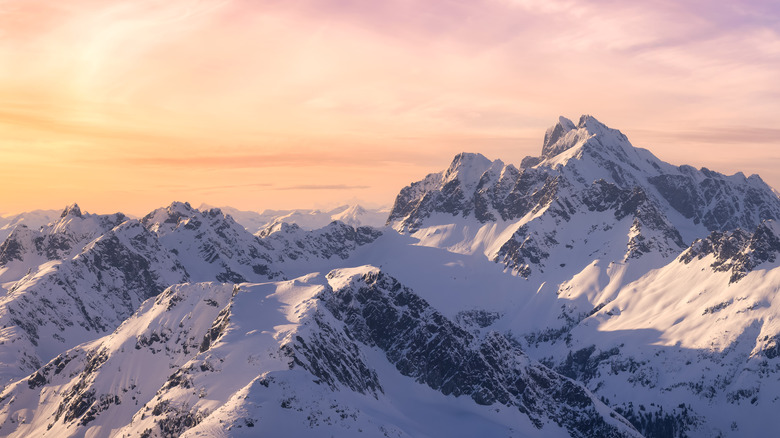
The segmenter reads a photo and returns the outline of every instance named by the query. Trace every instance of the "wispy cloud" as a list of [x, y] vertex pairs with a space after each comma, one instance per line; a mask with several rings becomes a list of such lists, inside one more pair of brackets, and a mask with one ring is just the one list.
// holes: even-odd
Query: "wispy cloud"
[[757, 144], [780, 145], [780, 128], [752, 127], [713, 127], [708, 129], [703, 129], [692, 131], [684, 131], [673, 133], [673, 136], [682, 140], [691, 140], [704, 143], [731, 144], [732, 145]]
[[753, 126], [706, 126], [693, 129], [667, 130], [653, 130], [637, 129], [632, 132], [645, 137], [654, 139], [656, 143], [689, 143], [738, 146], [743, 145], [759, 146], [764, 145], [770, 146], [780, 144], [780, 128], [776, 128]]
[[280, 153], [236, 155], [208, 155], [173, 157], [169, 156], [137, 157], [126, 158], [125, 162], [132, 165], [169, 168], [186, 168], [227, 169], [283, 167], [361, 167], [366, 168], [382, 166], [386, 166], [390, 163], [399, 163], [409, 158], [408, 154], [399, 157], [395, 157], [385, 153], [373, 153], [369, 151], [358, 153], [348, 151], [338, 152], [331, 152], [316, 150], [308, 153]]
[[226, 190], [241, 190], [261, 188], [262, 189], [273, 187], [273, 183], [250, 183], [248, 184], [216, 185], [211, 186], [191, 185], [181, 185], [168, 187], [167, 190], [175, 192], [210, 192]]
[[368, 189], [372, 187], [364, 185], [362, 185], [324, 184], [322, 185], [299, 185], [274, 188], [277, 190], [299, 190], [303, 191], [312, 190], [347, 190], [364, 189]]

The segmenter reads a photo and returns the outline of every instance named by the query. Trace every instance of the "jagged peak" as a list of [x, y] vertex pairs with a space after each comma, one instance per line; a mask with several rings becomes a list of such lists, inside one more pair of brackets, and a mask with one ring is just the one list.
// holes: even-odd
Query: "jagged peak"
[[745, 180], [754, 187], [759, 188], [763, 190], [768, 190], [780, 198], [780, 195], [775, 189], [771, 187], [757, 174], [752, 174], [747, 176]]
[[492, 163], [492, 161], [480, 153], [461, 152], [454, 157], [445, 174], [446, 175], [467, 168], [482, 168], [487, 169]]
[[62, 213], [60, 217], [64, 218], [68, 216], [79, 217], [79, 218], [83, 217], [83, 214], [78, 204], [74, 203], [65, 208]]
[[141, 223], [151, 231], [160, 233], [162, 224], [169, 224], [168, 227], [177, 225], [182, 218], [192, 217], [196, 213], [200, 211], [195, 209], [187, 202], [174, 201], [169, 206], [156, 209], [145, 216], [141, 219]]
[[207, 216], [212, 218], [214, 217], [221, 216], [226, 218], [230, 217], [232, 220], [232, 216], [224, 212], [221, 208], [216, 207], [205, 210], [194, 209], [195, 212], [199, 211], [203, 213]]
[[523, 160], [522, 167], [531, 167], [546, 159], [552, 158], [570, 149], [580, 142], [583, 138], [589, 135], [569, 120], [561, 115], [558, 122], [546, 131], [544, 137], [541, 154], [539, 157], [527, 157]]
[[595, 133], [594, 131], [602, 130], [606, 129], [611, 130], [611, 129], [591, 115], [585, 114], [586, 115], [581, 115], [576, 128], [587, 128], [590, 132]]
[[494, 169], [499, 172], [503, 169], [504, 163], [500, 160], [492, 161], [483, 155], [478, 153], [470, 153], [462, 152], [454, 157], [452, 162], [443, 175], [443, 182], [447, 183], [456, 179], [468, 190], [476, 186], [484, 173], [490, 169]]
[[[332, 221], [323, 227], [318, 230], [321, 231], [326, 231], [338, 229], [353, 229], [357, 228], [337, 219]], [[317, 229], [313, 231], [318, 231]]]
[[365, 208], [358, 204], [354, 204], [344, 211], [349, 212], [355, 214], [363, 214], [367, 211], [366, 210]]
[[295, 223], [290, 223], [278, 220], [261, 230], [254, 235], [261, 238], [266, 238], [277, 233], [286, 234], [294, 233], [300, 231], [301, 227]]
[[189, 202], [174, 201], [166, 208], [170, 212], [182, 212], [191, 213], [197, 211], [197, 210], [193, 208]]
[[616, 143], [636, 149], [628, 140], [627, 136], [620, 131], [621, 130], [611, 128], [590, 115], [581, 116], [577, 126], [578, 130], [582, 130], [587, 133], [590, 137], [598, 137], [602, 138], [607, 137], [611, 137], [612, 141], [608, 143]]
[[142, 222], [156, 221], [158, 220], [163, 221], [172, 217], [177, 217], [188, 216], [197, 211], [187, 202], [174, 201], [166, 207], [157, 208], [145, 216], [142, 220]]
[[[559, 121], [545, 132], [541, 155], [537, 157], [526, 157], [520, 167], [532, 167], [546, 159], [550, 159], [579, 145], [587, 144], [590, 138], [598, 137], [600, 141], [593, 144], [601, 145], [611, 144], [616, 141], [620, 143], [627, 142], [627, 138], [620, 131], [610, 128], [592, 116], [587, 114], [580, 117], [577, 125], [563, 116], [559, 117]], [[605, 136], [614, 137], [615, 141], [602, 141]]]
[[563, 151], [559, 146], [560, 140], [570, 131], [576, 129], [576, 127], [572, 121], [560, 115], [558, 122], [545, 132], [542, 150], [542, 157], [548, 158], [554, 156]]

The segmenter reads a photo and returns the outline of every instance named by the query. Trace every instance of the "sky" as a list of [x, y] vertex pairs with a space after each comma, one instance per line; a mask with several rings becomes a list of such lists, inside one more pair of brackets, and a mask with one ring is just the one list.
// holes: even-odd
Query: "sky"
[[561, 115], [577, 120], [582, 113], [592, 115], [665, 161], [731, 173], [759, 174], [774, 188], [780, 187], [780, 3], [772, 0], [722, 2], [654, 0], [640, 2], [547, 0], [251, 0], [113, 0], [0, 0], [0, 213], [57, 208], [76, 202], [88, 212], [142, 214], [176, 200], [252, 210], [329, 207], [355, 201], [371, 206], [390, 205], [401, 188], [447, 166], [455, 154], [466, 150], [518, 165], [524, 156], [539, 154], [544, 131]]

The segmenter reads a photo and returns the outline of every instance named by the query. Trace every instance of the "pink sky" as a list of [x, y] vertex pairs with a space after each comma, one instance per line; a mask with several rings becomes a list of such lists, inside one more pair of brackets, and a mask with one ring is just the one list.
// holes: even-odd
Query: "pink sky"
[[187, 1], [173, 0], [95, 1], [0, 0], [0, 155], [5, 165], [0, 175], [0, 212], [8, 213], [39, 208], [59, 208], [75, 201], [88, 211], [141, 214], [175, 200], [233, 206], [244, 209], [325, 207], [359, 199], [369, 204], [390, 204], [400, 188], [446, 166], [456, 152], [473, 151], [517, 165], [525, 155], [538, 155], [544, 130], [561, 115], [576, 119], [585, 112], [626, 133], [634, 145], [647, 148], [666, 161], [732, 173], [759, 173], [769, 184], [780, 188], [780, 6], [774, 1], [726, 2], [680, 1], [430, 0]]

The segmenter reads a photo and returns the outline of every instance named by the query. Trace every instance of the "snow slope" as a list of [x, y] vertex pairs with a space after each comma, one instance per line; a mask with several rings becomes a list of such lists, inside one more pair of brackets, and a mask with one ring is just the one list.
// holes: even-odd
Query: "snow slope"
[[[327, 433], [342, 436], [471, 436], [485, 434], [520, 437], [542, 432], [547, 436], [640, 436], [636, 431], [578, 384], [533, 362], [496, 332], [481, 339], [459, 328], [402, 285], [371, 266], [333, 271], [327, 276], [313, 274], [290, 281], [260, 284], [222, 285], [208, 283], [176, 286], [146, 303], [112, 334], [64, 353], [29, 377], [7, 388], [0, 397], [9, 401], [0, 412], [0, 431], [7, 435], [66, 436], [322, 436]], [[401, 338], [382, 329], [388, 325], [409, 334]], [[167, 372], [148, 374], [148, 370], [161, 368]], [[406, 342], [402, 349], [387, 343]], [[450, 344], [452, 349], [435, 347]], [[431, 354], [431, 347], [442, 353]]]
[[[461, 171], [463, 153], [445, 170], [401, 190], [389, 219], [392, 227], [424, 245], [466, 255], [480, 255], [506, 266], [512, 273], [527, 278], [526, 287], [518, 286], [517, 299], [507, 299], [507, 287], [488, 281], [480, 290], [488, 303], [505, 300], [504, 312], [489, 304], [470, 310], [491, 315], [489, 329], [505, 331], [523, 340], [529, 354], [568, 376], [584, 381], [650, 436], [703, 436], [757, 434], [766, 430], [765, 411], [757, 394], [763, 376], [774, 376], [775, 333], [771, 298], [776, 291], [777, 239], [773, 221], [780, 213], [778, 195], [757, 176], [723, 175], [710, 170], [665, 164], [645, 150], [632, 147], [624, 135], [607, 127], [588, 115], [575, 124], [564, 117], [546, 133], [541, 156], [526, 158], [520, 169], [476, 157], [467, 173]], [[448, 297], [450, 312], [466, 311], [475, 304]], [[775, 386], [766, 384], [770, 395]], [[637, 397], [638, 387], [646, 397]]]
[[135, 311], [142, 301], [159, 293], [168, 285], [187, 281], [188, 277], [182, 266], [165, 251], [154, 238], [137, 220], [127, 220], [84, 246], [74, 257], [45, 262], [13, 284], [0, 300], [0, 322], [3, 326], [0, 335], [0, 382], [4, 383], [28, 374], [68, 348], [110, 332]]

